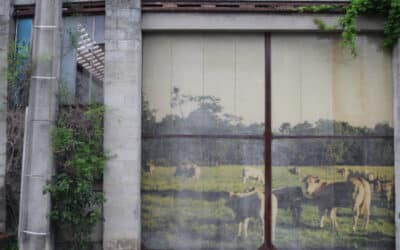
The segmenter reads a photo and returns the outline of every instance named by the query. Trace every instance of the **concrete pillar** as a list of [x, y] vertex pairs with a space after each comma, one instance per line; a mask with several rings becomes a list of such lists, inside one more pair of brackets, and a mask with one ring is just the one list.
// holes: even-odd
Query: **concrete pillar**
[[7, 140], [6, 127], [7, 105], [7, 81], [3, 73], [7, 70], [7, 62], [8, 46], [9, 38], [10, 16], [10, 0], [2, 0], [0, 3], [0, 73], [1, 77], [0, 78], [0, 232], [5, 232], [6, 228], [6, 208], [5, 185], [6, 163], [6, 144]]
[[393, 88], [394, 96], [393, 94], [394, 105], [393, 109], [394, 117], [394, 134], [395, 170], [395, 193], [396, 197], [395, 202], [395, 213], [396, 235], [395, 233], [396, 241], [396, 249], [400, 250], [400, 181], [399, 183], [400, 177], [400, 38], [393, 51], [393, 61], [392, 65], [393, 69]]
[[105, 193], [106, 201], [104, 205], [104, 221], [103, 249], [109, 250], [114, 249], [135, 250], [140, 248], [140, 231], [141, 227], [140, 212], [140, 168], [141, 162], [140, 158], [141, 148], [141, 77], [142, 49], [140, 0], [106, 0], [105, 62], [104, 101], [106, 109], [104, 127], [104, 147], [112, 156], [105, 169], [103, 189]]
[[54, 171], [52, 158], [51, 141], [51, 132], [55, 117], [56, 109], [56, 94], [58, 82], [61, 48], [62, 0], [37, 0], [35, 8], [35, 17], [33, 27], [32, 60], [34, 67], [31, 78], [28, 115], [25, 141], [23, 167], [21, 177], [21, 197], [20, 206], [19, 239], [19, 250], [48, 250], [53, 248], [49, 214], [51, 208], [50, 195], [43, 195], [43, 190], [46, 184], [50, 181]]

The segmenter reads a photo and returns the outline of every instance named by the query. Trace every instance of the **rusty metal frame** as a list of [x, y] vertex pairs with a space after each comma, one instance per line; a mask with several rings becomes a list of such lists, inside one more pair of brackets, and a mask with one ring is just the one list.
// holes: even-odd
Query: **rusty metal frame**
[[[288, 13], [299, 12], [298, 7], [311, 6], [327, 4], [327, 1], [301, 2], [294, 2], [270, 1], [266, 2], [260, 1], [221, 1], [184, 1], [142, 1], [142, 11], [149, 12], [155, 11], [160, 12], [269, 12]], [[328, 3], [336, 7], [329, 10], [321, 11], [318, 13], [343, 13], [347, 4], [342, 1], [332, 1]], [[305, 13], [312, 13], [312, 11], [306, 9]]]
[[[63, 6], [63, 16], [84, 15], [91, 15], [95, 14], [104, 15], [105, 13], [105, 2], [103, 1], [98, 1], [94, 2], [71, 3], [64, 3]], [[18, 5], [14, 7], [14, 14], [12, 14], [16, 17], [33, 17], [35, 9], [34, 10], [34, 5], [30, 4], [28, 5]]]
[[[286, 13], [299, 13], [299, 7], [303, 7], [329, 4], [336, 7], [320, 11], [317, 13], [344, 13], [347, 3], [340, 1], [332, 1], [328, 2], [324, 1], [316, 1], [310, 2], [304, 1], [294, 2], [270, 1], [266, 2], [262, 1], [235, 1], [231, 0], [203, 1], [188, 0], [190, 1], [181, 0], [177, 1], [143, 0], [141, 8], [143, 12], [247, 12]], [[105, 14], [105, 1], [95, 1], [97, 2], [65, 3], [63, 6], [63, 15], [67, 16], [79, 14], [83, 15], [94, 14]], [[31, 5], [15, 5], [14, 16], [34, 16], [34, 5], [30, 4]], [[304, 13], [315, 13], [311, 10], [304, 10]]]
[[272, 235], [271, 212], [271, 206], [272, 180], [272, 128], [271, 124], [272, 119], [271, 114], [272, 110], [271, 103], [271, 67], [271, 33], [265, 33], [265, 132], [264, 140], [265, 146], [265, 156], [264, 164], [265, 166], [265, 195], [264, 234], [264, 244], [258, 250], [276, 250], [272, 243]]

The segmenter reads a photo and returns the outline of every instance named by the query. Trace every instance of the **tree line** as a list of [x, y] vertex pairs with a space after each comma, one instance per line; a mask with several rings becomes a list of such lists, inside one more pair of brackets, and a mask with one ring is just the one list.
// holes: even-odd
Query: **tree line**
[[[149, 102], [143, 95], [142, 106], [142, 131], [144, 135], [177, 134], [226, 135], [259, 135], [260, 139], [216, 138], [162, 138], [144, 139], [142, 147], [143, 163], [152, 160], [158, 165], [169, 166], [175, 166], [186, 161], [192, 161], [204, 166], [233, 165], [263, 165], [265, 152], [263, 138], [265, 123], [244, 124], [242, 118], [235, 115], [224, 113], [219, 98], [212, 96], [194, 96], [181, 94], [179, 88], [174, 88], [171, 92], [171, 113], [163, 117], [160, 121], [156, 121], [156, 110], [150, 108]], [[321, 119], [313, 123], [307, 121], [298, 124], [282, 123], [277, 131], [273, 131], [274, 135], [285, 135], [284, 139], [274, 139], [272, 145], [272, 162], [274, 166], [286, 166], [290, 165], [301, 166], [310, 165], [314, 166], [325, 165], [393, 165], [393, 128], [387, 123], [378, 123], [373, 128], [353, 126], [347, 122]], [[368, 136], [365, 138], [303, 138], [291, 139], [287, 137], [310, 135]], [[189, 104], [194, 107], [188, 114], [183, 114], [184, 106]], [[371, 138], [371, 135], [384, 137]]]

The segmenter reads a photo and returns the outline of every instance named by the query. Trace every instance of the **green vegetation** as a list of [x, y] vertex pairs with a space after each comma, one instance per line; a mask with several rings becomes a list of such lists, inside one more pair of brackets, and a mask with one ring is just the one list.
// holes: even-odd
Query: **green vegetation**
[[321, 4], [319, 5], [303, 6], [297, 7], [297, 9], [300, 13], [309, 12], [316, 13], [323, 12], [338, 11], [342, 11], [345, 9], [341, 6], [328, 4]]
[[400, 0], [352, 0], [346, 10], [345, 16], [340, 19], [339, 23], [343, 29], [342, 36], [342, 44], [350, 49], [352, 54], [356, 56], [356, 36], [357, 32], [356, 21], [360, 15], [373, 15], [378, 16], [384, 19], [384, 47], [391, 48], [396, 44], [398, 39], [400, 36]]
[[2, 106], [0, 112], [6, 114], [7, 127], [6, 128], [7, 139], [6, 146], [6, 168], [5, 189], [7, 208], [7, 215], [6, 224], [7, 232], [16, 233], [18, 228], [20, 184], [21, 178], [22, 153], [23, 149], [24, 124], [25, 108], [28, 102], [30, 78], [34, 67], [31, 60], [31, 50], [28, 44], [13, 42], [8, 42], [7, 58], [0, 58], [7, 61], [7, 67], [0, 68], [0, 78], [7, 81], [7, 93], [0, 92], [1, 97], [6, 99], [7, 106]]
[[[256, 220], [251, 219], [248, 231], [250, 237], [246, 240], [235, 239], [237, 232], [237, 226], [234, 222], [234, 212], [224, 204], [230, 191], [242, 191], [246, 188], [256, 186], [261, 187], [261, 184], [252, 181], [242, 184], [241, 171], [243, 166], [235, 165], [226, 166], [202, 167], [202, 174], [200, 180], [196, 181], [190, 179], [173, 177], [175, 167], [158, 167], [152, 174], [142, 173], [142, 224], [143, 240], [148, 248], [186, 248], [229, 249], [256, 249], [262, 243], [261, 226]], [[304, 203], [300, 227], [293, 227], [290, 212], [279, 208], [276, 239], [273, 243], [280, 249], [292, 248], [313, 249], [369, 249], [378, 250], [394, 248], [394, 235], [395, 231], [393, 210], [387, 209], [385, 203], [378, 194], [374, 194], [371, 209], [370, 228], [366, 231], [362, 229], [363, 219], [359, 220], [359, 230], [354, 234], [351, 229], [352, 213], [350, 208], [338, 208], [338, 215], [339, 230], [337, 234], [331, 232], [329, 216], [325, 222], [325, 228], [319, 229], [318, 208], [309, 202]], [[291, 175], [288, 171], [288, 167], [273, 167], [273, 189], [291, 186], [302, 186], [301, 176], [309, 174], [316, 175], [328, 180], [343, 181], [343, 178], [335, 171], [344, 166], [308, 167], [310, 166], [299, 167], [300, 176]], [[381, 166], [346, 166], [354, 170], [373, 172], [392, 180], [394, 174], [393, 167]], [[186, 191], [193, 191], [199, 195], [184, 196]]]
[[[342, 30], [342, 40], [341, 44], [345, 47], [349, 48], [352, 55], [354, 56], [357, 54], [356, 43], [356, 38], [358, 30], [357, 27], [357, 18], [362, 15], [377, 16], [384, 19], [384, 38], [383, 47], [391, 49], [396, 43], [400, 36], [400, 0], [351, 0], [349, 4], [344, 9], [345, 15], [339, 19], [338, 25]], [[336, 5], [319, 4], [321, 5], [305, 6], [301, 6], [296, 9], [301, 13], [306, 12], [318, 13], [320, 12], [339, 11], [344, 8]], [[327, 25], [321, 20], [317, 18], [315, 22], [318, 27], [323, 30], [330, 31], [335, 30], [336, 26]]]
[[71, 248], [78, 250], [87, 249], [89, 245], [90, 235], [96, 222], [100, 219], [101, 213], [101, 207], [104, 201], [104, 194], [94, 189], [95, 183], [100, 181], [102, 177], [106, 159], [102, 146], [103, 136], [103, 130], [102, 123], [103, 119], [104, 107], [99, 105], [94, 105], [84, 108], [75, 108], [71, 107], [66, 110], [60, 110], [59, 114], [53, 134], [53, 147], [57, 169], [57, 172], [52, 181], [44, 190], [45, 193], [50, 193], [52, 200], [52, 209], [50, 215], [57, 226], [64, 230], [70, 235], [72, 243]]

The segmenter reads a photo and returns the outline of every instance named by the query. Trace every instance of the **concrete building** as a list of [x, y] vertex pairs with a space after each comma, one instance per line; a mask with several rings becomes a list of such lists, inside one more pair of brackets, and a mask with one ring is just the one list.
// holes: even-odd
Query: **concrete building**
[[[347, 0], [175, 1], [106, 0], [106, 1], [61, 0], [2, 0], [0, 3], [0, 68], [6, 69], [10, 41], [30, 46], [34, 66], [29, 87], [21, 176], [18, 234], [19, 249], [62, 249], [62, 243], [55, 237], [48, 214], [51, 208], [51, 198], [42, 191], [55, 172], [50, 137], [57, 112], [57, 91], [61, 86], [67, 89], [66, 105], [85, 104], [92, 102], [105, 103], [104, 149], [112, 154], [104, 173], [102, 189], [107, 201], [103, 205], [104, 220], [97, 227], [93, 235], [94, 249], [400, 249], [400, 225], [398, 192], [395, 192], [395, 205], [391, 207], [389, 190], [385, 185], [394, 182], [399, 191], [398, 180], [400, 179], [400, 44], [392, 52], [381, 48], [383, 24], [381, 19], [362, 17], [357, 22], [360, 32], [357, 40], [358, 56], [355, 59], [339, 47], [339, 27], [324, 32], [316, 24], [316, 20], [335, 26], [342, 11], [330, 10], [317, 13], [299, 11], [299, 7], [318, 4], [335, 4], [339, 9], [347, 4]], [[345, 183], [347, 179], [336, 172], [344, 166], [358, 174], [367, 173], [382, 184], [372, 194], [370, 228], [351, 234], [352, 206], [334, 204], [329, 210], [332, 225], [336, 219], [336, 205], [339, 207], [339, 229], [343, 228], [342, 237], [330, 235], [328, 228], [322, 228], [325, 209], [319, 222], [317, 206], [308, 204], [306, 195], [286, 198], [289, 194], [285, 188], [303, 185], [301, 176], [318, 175], [322, 179]], [[7, 79], [0, 78], [0, 232], [6, 232]], [[292, 212], [295, 200], [304, 207], [300, 227], [293, 224], [284, 207]], [[264, 196], [251, 196], [251, 200], [231, 201], [257, 191], [247, 191], [253, 186], [264, 191]], [[278, 217], [269, 201], [273, 191], [278, 199]]]

